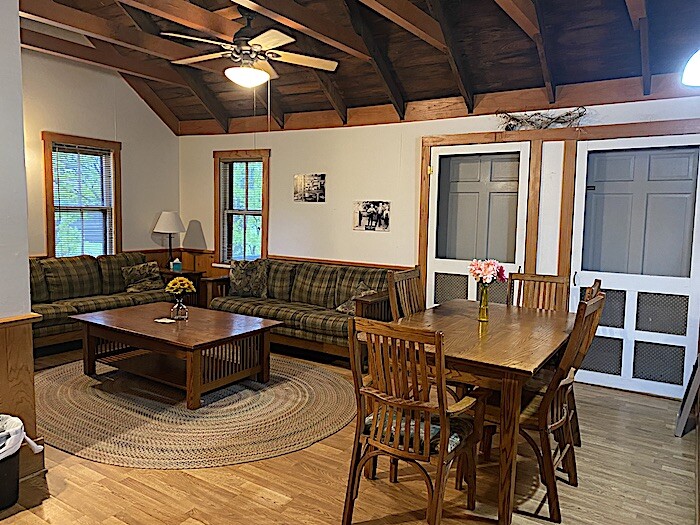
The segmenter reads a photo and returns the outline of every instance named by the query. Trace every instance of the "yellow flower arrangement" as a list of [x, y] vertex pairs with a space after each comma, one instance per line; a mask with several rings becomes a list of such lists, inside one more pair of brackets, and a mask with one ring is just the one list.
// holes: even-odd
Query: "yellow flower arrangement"
[[196, 289], [193, 284], [190, 280], [184, 277], [176, 277], [169, 282], [166, 287], [165, 291], [174, 295], [181, 295], [185, 293], [195, 293]]

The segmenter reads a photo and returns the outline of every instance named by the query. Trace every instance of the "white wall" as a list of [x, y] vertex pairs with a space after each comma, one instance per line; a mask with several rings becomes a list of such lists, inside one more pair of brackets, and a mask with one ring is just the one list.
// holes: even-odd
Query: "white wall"
[[30, 312], [27, 254], [28, 256], [27, 227], [27, 190], [24, 165], [24, 147], [22, 139], [22, 86], [18, 18], [18, 1], [0, 1], [0, 87], [0, 113], [2, 120], [0, 127], [0, 179], [2, 190], [0, 194], [0, 270], [2, 274], [2, 293], [0, 293], [0, 319]]
[[22, 49], [22, 77], [23, 83], [27, 182], [29, 198], [29, 250], [32, 255], [46, 254], [43, 158], [41, 131], [48, 131], [122, 142], [122, 228], [123, 250], [158, 248], [162, 245], [167, 246], [167, 239], [150, 233], [161, 210], [179, 210], [179, 194], [178, 139], [123, 80], [115, 73]]
[[[417, 264], [418, 206], [420, 179], [420, 149], [422, 136], [499, 130], [500, 120], [494, 116], [477, 116], [447, 120], [360, 127], [218, 136], [180, 137], [180, 176], [181, 212], [184, 221], [197, 220], [202, 222], [207, 248], [214, 248], [213, 185], [213, 150], [271, 148], [269, 254], [405, 265]], [[589, 125], [700, 117], [700, 97], [674, 100], [650, 101], [591, 107], [583, 123]], [[545, 149], [540, 224], [544, 230], [558, 229], [562, 147], [553, 144]], [[386, 199], [392, 202], [391, 232], [387, 233], [357, 232], [351, 230], [353, 200]], [[293, 174], [305, 172], [325, 172], [327, 176], [326, 204], [295, 203], [292, 199]], [[537, 271], [556, 272], [556, 243], [546, 242], [538, 246], [544, 263]]]

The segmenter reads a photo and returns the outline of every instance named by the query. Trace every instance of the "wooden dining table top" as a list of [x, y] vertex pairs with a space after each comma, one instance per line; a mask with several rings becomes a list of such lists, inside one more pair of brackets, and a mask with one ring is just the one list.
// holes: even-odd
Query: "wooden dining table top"
[[479, 302], [455, 299], [429, 309], [404, 317], [397, 322], [403, 326], [440, 331], [444, 334], [443, 351], [448, 368], [451, 362], [509, 372], [515, 375], [532, 376], [566, 343], [574, 324], [575, 314], [566, 312], [541, 310], [496, 304], [489, 304], [489, 322], [477, 321]]

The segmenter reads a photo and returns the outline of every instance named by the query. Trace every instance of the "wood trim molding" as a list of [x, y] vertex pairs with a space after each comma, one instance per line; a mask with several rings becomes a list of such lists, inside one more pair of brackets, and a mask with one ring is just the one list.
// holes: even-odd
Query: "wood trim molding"
[[536, 273], [539, 217], [542, 162], [543, 141], [540, 139], [531, 140], [530, 147], [530, 160], [529, 183], [527, 205], [525, 252], [525, 261], [524, 263], [525, 273]]
[[116, 254], [122, 252], [122, 217], [121, 194], [121, 142], [90, 138], [46, 131], [42, 131], [41, 136], [43, 147], [44, 194], [45, 204], [46, 238], [47, 257], [55, 257], [55, 216], [53, 186], [52, 149], [54, 143], [93, 147], [112, 151], [113, 163], [113, 201], [114, 249]]
[[411, 266], [391, 265], [382, 263], [362, 262], [341, 260], [318, 258], [291, 256], [269, 254], [266, 258], [270, 259], [284, 261], [304, 263], [308, 262], [313, 263], [338, 265], [341, 266], [353, 266], [373, 268], [378, 268], [396, 270], [408, 270], [414, 268]]
[[431, 150], [430, 146], [426, 144], [424, 139], [421, 149], [420, 193], [419, 196], [419, 228], [418, 251], [418, 261], [423, 289], [425, 293], [427, 282], [427, 257], [428, 235], [429, 202], [430, 200]]
[[271, 153], [271, 149], [253, 149], [251, 150], [236, 150], [214, 151], [212, 156], [216, 159], [247, 159], [245, 160], [260, 158], [269, 158]]
[[6, 328], [23, 324], [32, 323], [40, 321], [42, 317], [42, 315], [31, 312], [29, 313], [23, 314], [15, 316], [0, 318], [0, 328]]
[[561, 195], [561, 202], [559, 236], [558, 269], [558, 275], [566, 276], [570, 275], [571, 265], [573, 225], [573, 217], [577, 148], [577, 141], [573, 140], [567, 140], [564, 144], [563, 171]]

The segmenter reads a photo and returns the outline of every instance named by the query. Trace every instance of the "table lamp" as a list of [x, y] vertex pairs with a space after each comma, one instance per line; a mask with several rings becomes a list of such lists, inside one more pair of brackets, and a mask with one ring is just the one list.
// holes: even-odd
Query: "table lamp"
[[174, 211], [162, 211], [153, 230], [154, 233], [168, 234], [169, 241], [168, 248], [169, 263], [173, 261], [172, 246], [172, 239], [174, 234], [185, 232], [186, 229], [178, 213]]

